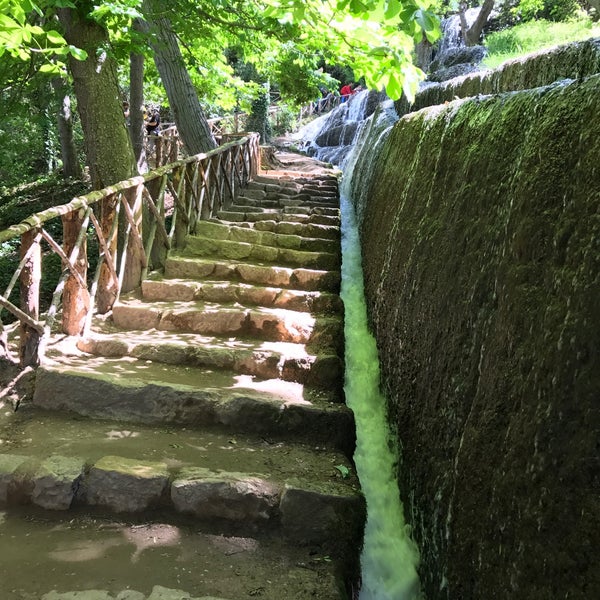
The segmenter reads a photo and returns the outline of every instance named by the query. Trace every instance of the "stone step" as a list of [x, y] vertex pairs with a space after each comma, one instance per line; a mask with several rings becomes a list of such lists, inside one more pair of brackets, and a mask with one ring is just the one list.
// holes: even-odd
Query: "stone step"
[[[276, 543], [280, 557], [318, 555], [336, 563], [337, 583], [343, 585], [339, 570], [357, 561], [365, 509], [352, 463], [342, 452], [323, 447], [257, 437], [210, 432], [163, 424], [156, 428], [133, 423], [83, 419], [74, 415], [38, 411], [29, 404], [17, 411], [4, 411], [0, 416], [0, 511], [0, 554], [3, 558], [3, 589], [2, 598], [41, 598], [41, 594], [28, 596], [8, 595], [25, 584], [23, 565], [12, 565], [8, 553], [16, 537], [20, 539], [17, 552], [20, 558], [29, 536], [38, 567], [49, 556], [54, 561], [95, 561], [102, 585], [109, 584], [102, 574], [110, 573], [111, 585], [120, 571], [103, 562], [113, 544], [104, 545], [106, 530], [118, 535], [127, 526], [126, 544], [134, 544], [127, 555], [128, 578], [121, 587], [137, 588], [134, 571], [146, 550], [156, 550], [157, 571], [174, 577], [185, 556], [168, 557], [168, 545], [156, 541], [162, 534], [151, 525], [156, 518], [171, 536], [172, 545], [179, 545], [186, 530], [194, 533], [191, 559], [197, 562], [203, 556], [205, 535], [226, 539], [254, 540], [254, 546]], [[60, 586], [53, 576], [55, 566], [40, 578], [28, 576], [27, 581], [54, 582], [41, 590], [65, 590], [64, 581], [75, 582], [78, 578], [70, 571]], [[198, 584], [224, 585], [228, 573], [212, 574], [190, 589], [198, 590]], [[71, 546], [69, 534], [82, 530], [82, 517], [91, 525]], [[26, 523], [35, 522], [36, 533], [21, 524], [7, 530], [20, 514]], [[148, 585], [174, 585], [170, 581], [150, 579]], [[274, 579], [262, 573], [256, 575], [261, 584]], [[39, 537], [40, 523], [53, 523], [43, 534]], [[240, 597], [234, 586], [226, 596], [236, 599]], [[124, 525], [137, 514], [141, 524]], [[119, 514], [115, 527], [110, 526], [112, 513]], [[30, 507], [52, 512], [23, 512]], [[302, 579], [298, 599], [308, 581]], [[231, 544], [227, 544], [229, 551], [242, 551]], [[209, 591], [225, 595], [225, 588]], [[55, 519], [64, 519], [63, 527]], [[141, 535], [134, 536], [136, 526]]]
[[308, 387], [328, 390], [332, 400], [343, 400], [342, 384], [344, 365], [340, 357], [333, 353], [321, 352], [317, 354], [308, 353], [304, 345], [281, 342], [259, 342], [252, 340], [210, 337], [194, 334], [148, 331], [123, 331], [114, 328], [105, 322], [96, 322], [91, 332], [76, 343], [79, 351], [109, 358], [128, 356], [139, 360], [184, 366], [209, 367], [231, 370], [240, 375], [248, 375], [264, 379], [276, 379], [303, 384]]
[[[332, 252], [300, 250], [240, 241], [232, 241], [195, 235], [187, 237], [185, 247], [182, 251], [182, 255], [208, 257], [217, 257], [232, 260], [248, 260], [252, 262], [270, 263], [286, 267], [300, 267], [324, 270], [339, 270], [341, 263], [341, 256], [339, 252]], [[254, 235], [246, 237], [258, 237], [254, 234], [260, 234], [266, 232], [256, 232], [251, 229], [238, 228], [241, 232], [245, 231]], [[282, 236], [279, 241], [283, 241], [284, 237], [288, 238], [292, 236]], [[296, 238], [300, 240], [304, 238]]]
[[293, 268], [262, 264], [252, 264], [245, 262], [220, 259], [212, 259], [184, 256], [171, 253], [165, 262], [165, 277], [170, 278], [224, 280], [231, 280], [249, 284], [291, 288], [299, 290], [339, 293], [340, 285], [340, 274], [338, 270], [333, 271], [302, 268]]
[[284, 206], [280, 208], [268, 207], [261, 207], [259, 202], [246, 199], [245, 203], [237, 201], [228, 208], [228, 211], [237, 212], [245, 212], [251, 214], [256, 214], [265, 213], [271, 214], [275, 212], [279, 212], [285, 216], [290, 215], [304, 215], [309, 217], [318, 216], [339, 217], [339, 208], [324, 206]]
[[315, 445], [338, 449], [350, 456], [354, 446], [354, 424], [352, 412], [345, 405], [335, 402], [324, 392], [309, 389], [299, 384], [278, 379], [264, 380], [220, 370], [158, 363], [126, 357], [114, 358], [56, 355], [37, 370], [33, 404], [40, 409], [65, 411], [86, 417], [166, 426], [177, 425], [210, 431], [262, 436], [272, 440], [310, 441]]
[[262, 192], [245, 192], [236, 198], [236, 206], [256, 207], [266, 209], [279, 209], [300, 207], [314, 209], [322, 208], [327, 209], [339, 209], [339, 201], [337, 196], [312, 196], [305, 194], [283, 197], [277, 194], [266, 194]]
[[233, 336], [280, 342], [290, 342], [300, 344], [306, 344], [319, 348], [334, 348], [339, 354], [343, 344], [343, 318], [339, 315], [323, 316], [285, 309], [218, 304], [198, 301], [184, 302], [146, 302], [132, 295], [122, 297], [113, 307], [112, 316], [115, 326], [124, 329], [171, 331], [195, 333], [208, 335]]
[[311, 238], [334, 240], [340, 241], [341, 237], [340, 229], [338, 226], [324, 225], [312, 223], [286, 222], [279, 222], [275, 220], [263, 220], [250, 224], [256, 229], [262, 231], [271, 231], [278, 234], [294, 235]]
[[236, 242], [243, 242], [253, 244], [312, 252], [340, 253], [340, 239], [327, 239], [280, 233], [255, 227], [251, 228], [232, 225], [218, 221], [202, 221], [197, 223], [194, 237], [199, 237]]
[[232, 303], [239, 303], [246, 306], [258, 305], [304, 312], [331, 314], [343, 314], [343, 303], [338, 295], [326, 292], [286, 289], [288, 288], [259, 286], [228, 281], [220, 281], [180, 279], [167, 279], [154, 272], [150, 277], [142, 282], [142, 297], [148, 301], [198, 301]]
[[254, 223], [262, 221], [271, 221], [291, 223], [316, 224], [339, 228], [340, 224], [340, 220], [339, 216], [331, 216], [316, 214], [309, 215], [303, 214], [295, 214], [283, 213], [275, 209], [267, 210], [258, 210], [247, 212], [243, 206], [236, 207], [238, 208], [231, 207], [226, 211], [218, 211], [217, 216], [221, 221]]

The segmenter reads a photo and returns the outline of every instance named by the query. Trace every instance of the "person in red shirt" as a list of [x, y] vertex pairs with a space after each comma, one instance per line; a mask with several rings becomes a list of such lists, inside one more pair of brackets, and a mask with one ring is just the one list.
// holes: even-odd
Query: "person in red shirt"
[[353, 83], [349, 83], [342, 87], [340, 91], [341, 99], [341, 103], [346, 102], [353, 93], [354, 95], [354, 90], [355, 84]]

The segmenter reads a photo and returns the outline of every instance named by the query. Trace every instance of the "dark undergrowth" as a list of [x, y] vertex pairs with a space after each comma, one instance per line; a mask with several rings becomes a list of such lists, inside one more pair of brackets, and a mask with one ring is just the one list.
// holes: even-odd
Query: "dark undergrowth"
[[[79, 180], [66, 180], [58, 175], [54, 175], [12, 188], [0, 188], [0, 231], [20, 222], [32, 215], [51, 207], [66, 203], [76, 197], [90, 192], [90, 183]], [[47, 245], [42, 243], [42, 281], [40, 293], [41, 310], [47, 309], [61, 272], [61, 261], [57, 254], [50, 251]], [[8, 285], [19, 263], [19, 237], [0, 244], [0, 294], [4, 295]], [[44, 224], [44, 228], [52, 235], [57, 242], [62, 243], [62, 227], [59, 217]], [[18, 283], [9, 297], [14, 304], [19, 305]], [[1, 312], [2, 322], [7, 323], [13, 320], [6, 310]]]

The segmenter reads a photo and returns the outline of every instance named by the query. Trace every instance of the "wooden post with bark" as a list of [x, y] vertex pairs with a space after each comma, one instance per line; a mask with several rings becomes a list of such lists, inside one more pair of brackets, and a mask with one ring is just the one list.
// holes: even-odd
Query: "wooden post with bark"
[[[62, 331], [68, 335], [79, 335], [83, 328], [87, 313], [90, 307], [90, 299], [88, 289], [81, 285], [80, 281], [86, 282], [87, 270], [87, 253], [85, 238], [78, 252], [74, 267], [81, 277], [79, 281], [72, 273], [65, 282], [62, 303], [63, 307], [62, 322]], [[76, 244], [83, 223], [84, 209], [79, 209], [61, 216], [63, 227], [63, 249], [67, 257], [71, 256]]]
[[[29, 253], [20, 275], [20, 302], [21, 310], [35, 321], [39, 319], [39, 296], [41, 277], [41, 253], [40, 244], [34, 240], [38, 232], [36, 228], [21, 234], [20, 256], [21, 260]], [[21, 320], [20, 327], [20, 335], [19, 354], [20, 364], [23, 368], [30, 366], [34, 367], [39, 365], [39, 348], [41, 337], [41, 331]], [[34, 243], [36, 247], [32, 247]]]

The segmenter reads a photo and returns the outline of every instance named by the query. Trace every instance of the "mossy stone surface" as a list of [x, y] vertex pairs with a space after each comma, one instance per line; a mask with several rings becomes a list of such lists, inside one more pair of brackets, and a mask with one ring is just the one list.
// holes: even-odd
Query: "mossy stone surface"
[[394, 126], [382, 149], [363, 208], [362, 240], [367, 304], [380, 355], [383, 386], [389, 399], [391, 419], [403, 446], [400, 486], [422, 558], [421, 577], [428, 598], [585, 598], [600, 587], [597, 554], [600, 543], [597, 452], [600, 421], [599, 316], [600, 312], [600, 75], [528, 91], [458, 101], [407, 115]]

